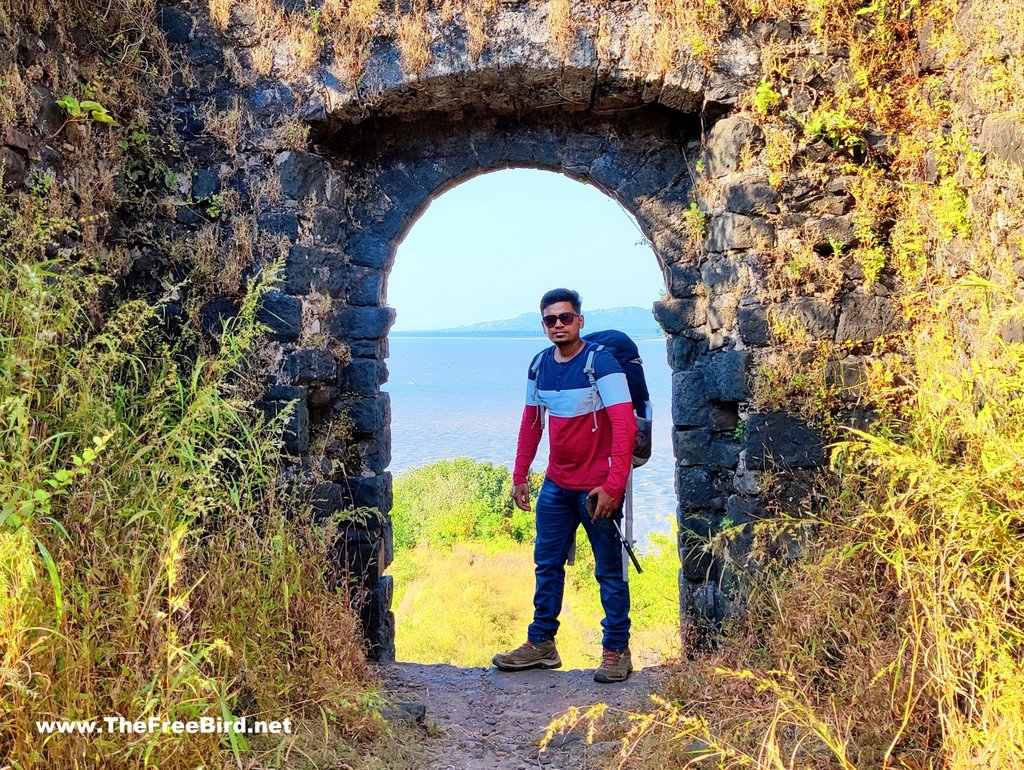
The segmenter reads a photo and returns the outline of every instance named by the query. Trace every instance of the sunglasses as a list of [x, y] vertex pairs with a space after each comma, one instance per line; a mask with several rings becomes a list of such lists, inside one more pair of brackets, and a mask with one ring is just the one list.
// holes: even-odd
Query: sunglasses
[[547, 328], [553, 328], [559, 320], [564, 325], [568, 325], [581, 315], [571, 312], [564, 312], [556, 315], [547, 315], [542, 317], [542, 321]]

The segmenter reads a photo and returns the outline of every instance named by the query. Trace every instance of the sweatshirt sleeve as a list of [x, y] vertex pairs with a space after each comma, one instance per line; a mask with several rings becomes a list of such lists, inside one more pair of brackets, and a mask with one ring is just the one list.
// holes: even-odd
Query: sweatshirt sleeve
[[540, 415], [540, 407], [536, 405], [527, 405], [524, 409], [519, 430], [515, 462], [513, 474], [513, 485], [527, 483], [531, 463], [535, 456], [543, 434], [543, 421]]
[[595, 359], [596, 381], [600, 397], [612, 427], [611, 462], [606, 482], [602, 485], [607, 493], [620, 500], [624, 495], [632, 460], [637, 427], [627, 380], [625, 375], [615, 358], [609, 353], [602, 351]]
[[516, 485], [528, 482], [530, 466], [535, 456], [543, 434], [543, 417], [537, 391], [536, 375], [532, 363], [528, 372], [526, 401], [519, 430], [513, 476], [513, 484]]

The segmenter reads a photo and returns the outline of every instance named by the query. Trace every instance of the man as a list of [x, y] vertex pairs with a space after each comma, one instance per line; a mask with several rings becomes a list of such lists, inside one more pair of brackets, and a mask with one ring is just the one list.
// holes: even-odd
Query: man
[[[549, 462], [536, 505], [535, 563], [536, 567], [535, 612], [525, 643], [511, 652], [495, 655], [492, 662], [502, 670], [558, 667], [562, 664], [555, 645], [564, 590], [565, 566], [578, 526], [582, 523], [593, 547], [603, 609], [603, 660], [594, 677], [597, 682], [623, 682], [633, 669], [628, 645], [630, 628], [628, 583], [623, 578], [620, 544], [612, 517], [620, 514], [637, 430], [626, 377], [613, 355], [607, 349], [597, 350], [592, 360], [599, 398], [595, 396], [584, 367], [592, 344], [580, 338], [584, 324], [579, 293], [562, 288], [547, 292], [540, 302], [543, 328], [554, 346], [540, 353], [539, 365], [530, 364], [526, 402], [520, 426], [513, 482], [513, 497], [519, 509], [530, 511], [528, 474], [543, 433], [543, 409], [549, 414]], [[588, 514], [588, 498], [594, 515]]]

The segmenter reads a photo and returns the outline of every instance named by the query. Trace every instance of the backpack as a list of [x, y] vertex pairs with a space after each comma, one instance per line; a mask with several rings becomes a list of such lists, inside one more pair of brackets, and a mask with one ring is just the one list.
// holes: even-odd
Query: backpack
[[[644, 465], [651, 456], [653, 438], [652, 421], [652, 407], [638, 348], [633, 340], [623, 332], [614, 330], [608, 330], [590, 333], [581, 338], [593, 345], [588, 352], [584, 367], [594, 393], [596, 404], [599, 397], [593, 362], [593, 358], [597, 351], [607, 347], [625, 373], [638, 429], [635, 442], [631, 466], [636, 467]], [[531, 367], [535, 376], [539, 370], [542, 354], [538, 354]]]

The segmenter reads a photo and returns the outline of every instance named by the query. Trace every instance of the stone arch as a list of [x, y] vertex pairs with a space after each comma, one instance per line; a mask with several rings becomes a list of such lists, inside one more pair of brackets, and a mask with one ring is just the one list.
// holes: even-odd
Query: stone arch
[[[477, 174], [514, 166], [553, 170], [591, 184], [617, 200], [636, 218], [664, 272], [667, 300], [656, 304], [656, 316], [669, 334], [668, 353], [676, 381], [673, 391], [673, 425], [701, 425], [709, 453], [717, 453], [712, 464], [699, 457], [677, 474], [676, 485], [686, 495], [676, 512], [681, 524], [683, 561], [682, 606], [707, 616], [707, 585], [721, 577], [703, 557], [689, 557], [687, 524], [697, 521], [701, 512], [713, 507], [707, 490], [729, 490], [740, 447], [732, 437], [739, 401], [745, 398], [744, 357], [710, 352], [701, 340], [709, 318], [706, 297], [700, 297], [701, 270], [681, 266], [698, 262], [702, 246], [687, 221], [695, 172], [693, 166], [700, 154], [699, 125], [694, 116], [652, 106], [623, 117], [550, 111], [525, 117], [467, 121], [373, 121], [322, 139], [348, 165], [343, 256], [349, 262], [339, 310], [329, 319], [329, 333], [351, 345], [354, 358], [342, 387], [360, 396], [339, 401], [337, 408], [351, 414], [359, 441], [361, 466], [352, 503], [390, 509], [390, 413], [387, 395], [380, 390], [386, 379], [387, 332], [395, 315], [385, 304], [386, 279], [399, 243], [429, 203], [448, 189]], [[386, 544], [371, 589], [381, 594], [369, 603], [378, 608], [366, 622], [371, 639], [382, 656], [391, 655], [392, 622], [388, 607], [389, 581], [382, 573], [390, 558]], [[699, 360], [720, 375], [712, 387], [696, 391], [691, 374]]]
[[[788, 23], [759, 22], [724, 33], [710, 59], [679, 54], [660, 75], [630, 44], [630, 31], [656, 27], [644, 6], [614, 3], [609, 36], [601, 42], [583, 27], [561, 55], [550, 47], [547, 3], [509, 2], [488, 21], [491, 37], [479, 56], [470, 55], [466, 30], [427, 11], [432, 61], [418, 75], [406, 72], [389, 14], [385, 13], [361, 79], [348, 81], [331, 51], [310, 71], [276, 81], [265, 78], [212, 96], [218, 106], [242, 100], [255, 125], [244, 163], [233, 162], [234, 183], [262, 230], [290, 241], [282, 286], [264, 296], [262, 316], [279, 351], [259, 406], [271, 415], [294, 403], [284, 442], [298, 475], [320, 476], [311, 499], [318, 516], [357, 506], [391, 509], [389, 403], [380, 386], [387, 381], [387, 334], [394, 314], [384, 303], [387, 273], [402, 235], [432, 198], [471, 175], [512, 166], [547, 168], [587, 181], [622, 202], [647, 234], [665, 275], [666, 299], [655, 303], [655, 315], [670, 336], [667, 353], [673, 373], [673, 421], [681, 560], [680, 593], [684, 617], [713, 624], [726, 615], [731, 588], [721, 562], [694, 545], [728, 520], [743, 524], [763, 515], [755, 471], [775, 464], [797, 469], [821, 464], [825, 454], [816, 436], [785, 414], [746, 415], [751, 361], [773, 343], [768, 327], [769, 311], [797, 317], [816, 338], [867, 339], [889, 330], [887, 299], [850, 291], [838, 307], [812, 296], [770, 300], [761, 257], [776, 243], [773, 221], [780, 197], [763, 176], [742, 169], [765, 145], [759, 129], [744, 117], [726, 115], [759, 79], [758, 46], [767, 38], [791, 35]], [[362, 577], [362, 619], [375, 656], [386, 658], [394, 653], [389, 578], [384, 574], [392, 553], [389, 524], [385, 521], [351, 528], [337, 547], [340, 566]], [[808, 222], [805, 214], [787, 214], [788, 235], [848, 244], [854, 239], [846, 192], [840, 183], [820, 194], [834, 214]], [[179, 42], [213, 84], [225, 39], [243, 56], [257, 30], [197, 34], [186, 28]], [[197, 104], [176, 105], [175, 119], [201, 158], [211, 147], [200, 135]], [[302, 150], [284, 148], [273, 131], [298, 115], [311, 129], [310, 143]], [[352, 424], [353, 442], [338, 441], [331, 426], [343, 417]], [[281, 199], [251, 190], [251, 177], [271, 188], [279, 183]], [[691, 195], [699, 179], [702, 214], [690, 215]], [[231, 310], [232, 302], [212, 303], [210, 321]], [[786, 192], [803, 201], [811, 195], [809, 187]], [[708, 229], [704, 238], [694, 238], [694, 220]], [[190, 215], [183, 205], [181, 223], [189, 227]], [[746, 436], [736, 429], [745, 416]]]

